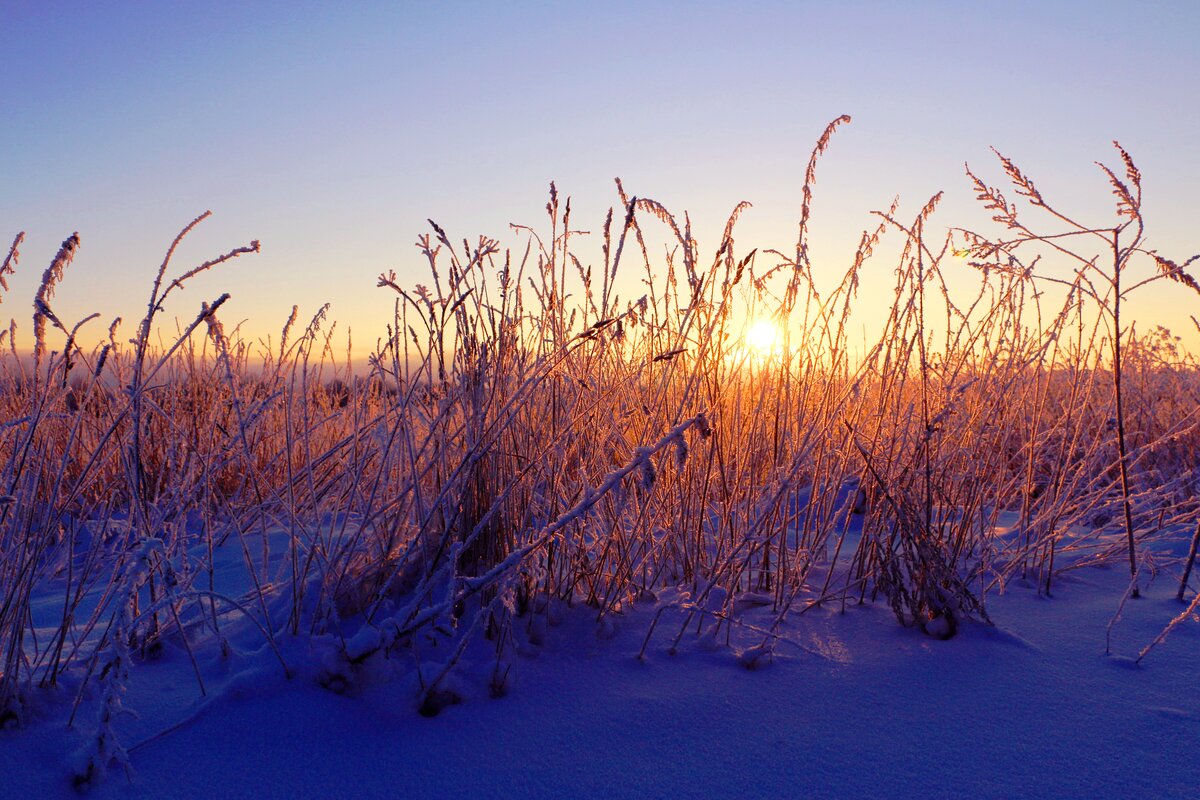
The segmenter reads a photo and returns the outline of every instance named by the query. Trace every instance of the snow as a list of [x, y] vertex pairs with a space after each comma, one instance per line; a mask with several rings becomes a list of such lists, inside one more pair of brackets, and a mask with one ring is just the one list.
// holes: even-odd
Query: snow
[[[762, 633], [776, 617], [760, 595], [734, 599], [745, 626], [713, 631], [724, 599], [709, 595], [672, 656], [671, 643], [683, 623], [680, 598], [668, 592], [616, 615], [578, 606], [535, 615], [499, 698], [491, 697], [495, 662], [482, 638], [442, 686], [448, 704], [432, 719], [417, 713], [418, 665], [405, 650], [373, 654], [382, 634], [369, 627], [346, 639], [340, 664], [331, 637], [280, 639], [281, 654], [297, 674], [288, 679], [275, 655], [249, 625], [230, 626], [228, 657], [212, 644], [196, 651], [207, 694], [200, 696], [191, 661], [181, 647], [168, 646], [157, 660], [133, 665], [123, 705], [139, 714], [116, 722], [136, 774], [130, 783], [117, 768], [89, 792], [95, 798], [496, 797], [889, 797], [893, 798], [1124, 797], [1193, 798], [1200, 796], [1199, 624], [1188, 619], [1138, 666], [1133, 659], [1182, 610], [1170, 572], [1143, 581], [1143, 598], [1126, 602], [1111, 632], [1111, 655], [1105, 656], [1106, 632], [1130, 580], [1120, 568], [1073, 569], [1056, 581], [1052, 599], [1017, 581], [986, 601], [995, 627], [965, 622], [947, 642], [898, 625], [886, 603], [817, 607], [789, 616], [766, 649]], [[73, 731], [65, 728], [74, 690], [38, 695], [24, 728], [0, 731], [0, 799], [73, 797], [70, 770], [93, 725], [97, 696], [86, 698]], [[430, 645], [418, 653], [425, 680], [450, 655]], [[336, 688], [319, 680], [333, 666], [344, 679]], [[637, 658], [656, 615], [657, 623], [643, 659]]]

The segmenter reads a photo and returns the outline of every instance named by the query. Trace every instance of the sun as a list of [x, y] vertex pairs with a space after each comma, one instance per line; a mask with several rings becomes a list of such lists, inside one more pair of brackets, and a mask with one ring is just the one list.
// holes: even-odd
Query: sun
[[760, 319], [752, 322], [743, 337], [745, 345], [752, 354], [761, 358], [767, 358], [779, 353], [781, 338], [779, 327], [773, 322], [765, 319]]

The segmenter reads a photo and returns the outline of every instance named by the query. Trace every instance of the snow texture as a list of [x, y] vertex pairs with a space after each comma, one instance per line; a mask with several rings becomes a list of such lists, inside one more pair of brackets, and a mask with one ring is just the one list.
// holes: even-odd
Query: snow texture
[[[1129, 578], [1118, 569], [1092, 568], [1065, 574], [1052, 598], [1039, 597], [1032, 586], [1012, 585], [987, 605], [995, 627], [969, 622], [948, 642], [899, 626], [885, 603], [821, 607], [788, 618], [771, 648], [745, 626], [712, 630], [726, 598], [714, 592], [704, 599], [700, 636], [694, 619], [675, 656], [667, 653], [684, 615], [669, 593], [616, 616], [581, 606], [537, 610], [498, 700], [489, 695], [494, 666], [486, 647], [470, 652], [440, 687], [447, 704], [433, 719], [417, 714], [418, 666], [402, 651], [390, 662], [379, 647], [387, 635], [366, 627], [337, 647], [333, 636], [281, 640], [288, 663], [314, 665], [287, 679], [274, 653], [248, 629], [231, 638], [228, 656], [211, 646], [199, 656], [207, 694], [199, 698], [190, 659], [177, 645], [133, 668], [122, 703], [139, 714], [113, 720], [133, 766], [132, 780], [116, 769], [89, 791], [94, 798], [388, 798], [511, 797], [700, 798], [704, 797], [1075, 798], [1114, 797], [1195, 798], [1200, 796], [1200, 708], [1195, 669], [1200, 660], [1200, 626], [1189, 620], [1136, 667], [1132, 658], [1182, 610], [1167, 575], [1145, 587], [1143, 599], [1127, 602], [1112, 632], [1112, 656], [1104, 656], [1105, 631]], [[24, 728], [0, 731], [0, 799], [74, 797], [70, 770], [87, 746], [90, 716], [65, 729], [73, 691], [37, 696]], [[761, 597], [733, 598], [747, 625], [769, 626], [774, 616]], [[428, 677], [449, 654], [432, 647], [421, 654], [420, 672]], [[660, 618], [642, 661], [636, 657], [658, 611]], [[332, 666], [345, 683], [321, 685]]]

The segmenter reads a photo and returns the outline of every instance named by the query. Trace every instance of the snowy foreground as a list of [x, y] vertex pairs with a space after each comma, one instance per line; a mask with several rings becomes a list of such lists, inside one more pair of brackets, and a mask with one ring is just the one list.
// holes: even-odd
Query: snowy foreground
[[[1128, 581], [1119, 568], [1074, 570], [1058, 583], [1053, 599], [1039, 598], [1030, 586], [1015, 586], [988, 601], [996, 629], [970, 623], [951, 641], [938, 641], [899, 626], [884, 603], [849, 607], [844, 615], [820, 608], [792, 618], [772, 660], [750, 671], [738, 663], [738, 641], [710, 643], [689, 629], [674, 657], [666, 651], [680, 624], [665, 613], [642, 662], [636, 658], [654, 614], [653, 603], [622, 616], [614, 629], [597, 630], [594, 610], [565, 607], [552, 614], [542, 642], [517, 659], [505, 697], [488, 697], [489, 664], [465, 670], [453, 686], [465, 700], [428, 719], [414, 708], [415, 686], [401, 679], [363, 680], [341, 695], [318, 685], [311, 670], [288, 681], [267, 649], [200, 657], [208, 695], [199, 699], [191, 663], [180, 649], [134, 669], [125, 705], [139, 713], [119, 726], [136, 771], [131, 783], [117, 767], [89, 793], [95, 797], [199, 798], [392, 797], [1116, 797], [1193, 798], [1200, 796], [1200, 625], [1188, 620], [1137, 668], [1128, 660], [1182, 610], [1165, 573], [1126, 608], [1113, 630], [1112, 656], [1104, 656], [1105, 631]], [[75, 796], [68, 775], [83, 733], [63, 728], [70, 697], [46, 701], [25, 729], [0, 732], [0, 797], [43, 799]], [[769, 610], [746, 609], [746, 619], [767, 618]]]

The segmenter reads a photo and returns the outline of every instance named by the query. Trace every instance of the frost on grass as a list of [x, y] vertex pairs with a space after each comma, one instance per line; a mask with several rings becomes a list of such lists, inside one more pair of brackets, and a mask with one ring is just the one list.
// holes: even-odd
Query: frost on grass
[[[182, 299], [193, 277], [259, 250], [257, 241], [186, 268], [174, 264], [177, 248], [209, 215], [198, 216], [171, 244], [155, 275], [144, 317], [127, 331], [119, 319], [88, 339], [92, 316], [72, 325], [53, 306], [69, 267], [87, 256], [77, 235], [63, 243], [37, 290], [32, 341], [20, 343], [15, 321], [0, 339], [0, 724], [24, 725], [33, 701], [70, 686], [69, 722], [86, 741], [76, 773], [85, 785], [128, 763], [126, 697], [154, 658], [178, 657], [200, 697], [234, 691], [232, 674], [297, 679], [354, 697], [394, 683], [402, 703], [431, 716], [472, 697], [475, 687], [503, 697], [519, 672], [513, 665], [554, 647], [555, 627], [586, 613], [590, 643], [615, 647], [639, 619], [642, 661], [692, 646], [754, 669], [818, 647], [798, 641], [806, 616], [886, 603], [910, 636], [948, 639], [991, 618], [988, 599], [1019, 588], [1052, 597], [1073, 571], [1096, 565], [1128, 567], [1132, 603], [1144, 563], [1177, 581], [1180, 599], [1194, 598], [1195, 520], [1200, 511], [1198, 364], [1171, 332], [1130, 326], [1119, 301], [1148, 281], [1170, 280], [1192, 291], [1191, 265], [1145, 249], [1140, 175], [1123, 149], [1120, 169], [1103, 171], [1117, 199], [1114, 219], [1077, 223], [1008, 159], [999, 160], [1015, 201], [972, 171], [968, 176], [994, 226], [938, 234], [937, 195], [919, 209], [878, 211], [840, 278], [820, 279], [808, 258], [817, 157], [829, 147], [840, 117], [822, 135], [804, 179], [798, 241], [781, 250], [748, 248], [736, 238], [740, 203], [718, 238], [702, 248], [688, 217], [618, 185], [614, 205], [595, 232], [586, 235], [553, 184], [541, 228], [514, 226], [515, 248], [489, 237], [458, 241], [436, 222], [416, 243], [423, 283], [381, 275], [395, 313], [364, 370], [340, 355], [343, 335], [322, 306], [307, 319], [294, 309], [276, 341], [250, 342], [224, 320], [226, 296], [191, 300], [196, 314], [175, 326], [162, 324], [163, 301]], [[894, 304], [862, 343], [858, 285], [890, 275]], [[768, 317], [783, 335], [767, 354], [746, 344], [743, 326]], [[1192, 603], [1141, 650], [1140, 660], [1195, 616]], [[31, 245], [18, 235], [0, 272], [7, 276]]]

